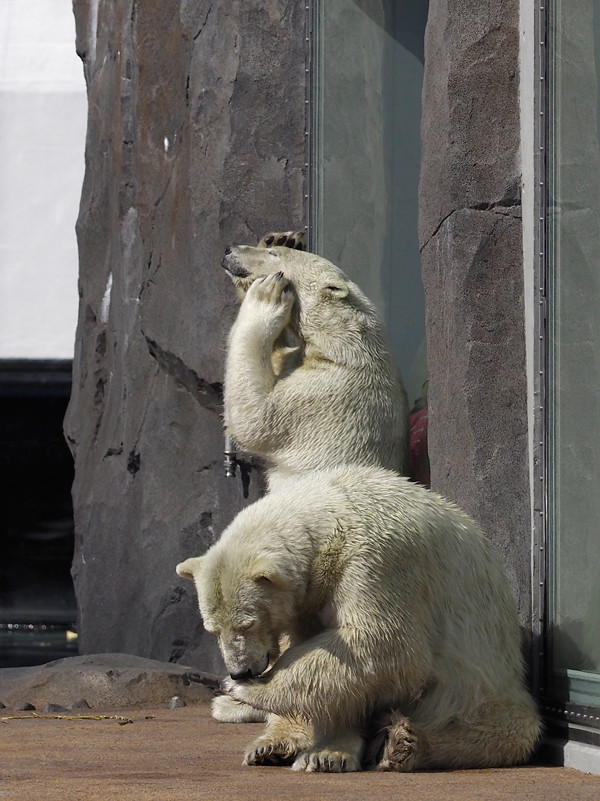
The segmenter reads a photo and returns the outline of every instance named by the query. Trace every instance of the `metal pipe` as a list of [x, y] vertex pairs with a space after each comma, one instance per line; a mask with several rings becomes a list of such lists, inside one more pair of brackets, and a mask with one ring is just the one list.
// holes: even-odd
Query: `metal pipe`
[[224, 462], [223, 464], [226, 477], [234, 477], [236, 473], [236, 466], [237, 462], [235, 446], [233, 441], [229, 434], [225, 432], [224, 449]]

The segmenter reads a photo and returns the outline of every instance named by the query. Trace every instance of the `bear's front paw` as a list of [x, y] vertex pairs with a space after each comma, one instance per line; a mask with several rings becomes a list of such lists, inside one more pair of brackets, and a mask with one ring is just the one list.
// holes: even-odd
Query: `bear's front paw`
[[281, 272], [280, 272], [255, 280], [249, 289], [243, 304], [247, 308], [254, 308], [253, 317], [257, 313], [268, 322], [273, 334], [278, 334], [288, 324], [295, 299], [295, 291], [290, 281]]
[[243, 763], [245, 765], [251, 766], [272, 765], [291, 765], [299, 750], [297, 742], [291, 739], [274, 740], [267, 735], [259, 738], [251, 744], [245, 753]]
[[350, 752], [324, 749], [316, 750], [312, 749], [300, 754], [292, 766], [292, 770], [296, 771], [317, 772], [351, 772], [360, 770], [360, 758]]
[[235, 681], [229, 677], [224, 677], [220, 682], [219, 687], [222, 692], [228, 695], [233, 695], [237, 685]]
[[226, 695], [216, 696], [211, 705], [212, 716], [217, 720], [221, 722], [231, 723], [264, 722], [266, 719], [266, 712], [255, 709], [249, 705], [238, 701], [231, 697]]
[[229, 677], [221, 680], [220, 687], [221, 691], [231, 698], [249, 705], [258, 709], [264, 709], [269, 711], [265, 705], [261, 703], [261, 695], [259, 691], [263, 683], [260, 678], [250, 679], [239, 682]]

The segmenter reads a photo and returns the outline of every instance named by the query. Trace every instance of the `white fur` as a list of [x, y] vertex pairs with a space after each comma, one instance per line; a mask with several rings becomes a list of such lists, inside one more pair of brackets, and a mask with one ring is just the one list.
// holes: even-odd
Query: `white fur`
[[268, 465], [270, 486], [287, 476], [348, 463], [382, 466], [405, 473], [407, 469], [407, 398], [402, 382], [375, 307], [337, 267], [319, 256], [285, 247], [261, 248], [242, 246], [233, 249], [223, 261], [244, 300], [230, 334], [224, 384], [225, 423], [229, 434], [240, 447], [265, 459]]
[[[267, 732], [246, 751], [246, 764], [286, 763], [298, 770], [356, 770], [363, 764], [365, 744], [372, 746], [377, 739], [363, 736], [370, 726], [383, 728], [378, 769], [459, 768], [509, 765], [527, 760], [539, 734], [539, 720], [532, 700], [524, 686], [518, 621], [509, 583], [490, 543], [471, 520], [449, 502], [395, 474], [381, 469], [350, 466], [300, 476], [241, 512], [206, 555], [178, 565], [179, 574], [195, 580], [204, 627], [217, 634], [228, 672], [245, 678], [227, 680], [224, 689], [233, 698], [270, 714]], [[283, 653], [279, 644], [285, 635], [290, 645]]]
[[220, 722], [231, 723], [266, 722], [267, 715], [264, 711], [256, 709], [246, 704], [240, 702], [229, 696], [223, 695], [215, 697], [211, 705], [212, 716]]

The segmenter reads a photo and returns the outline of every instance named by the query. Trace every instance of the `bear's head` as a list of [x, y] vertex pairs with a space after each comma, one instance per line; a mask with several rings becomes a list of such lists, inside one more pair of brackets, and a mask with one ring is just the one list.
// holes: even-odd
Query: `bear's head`
[[347, 278], [342, 270], [324, 258], [312, 253], [284, 246], [260, 247], [242, 245], [227, 248], [222, 264], [234, 283], [239, 297], [243, 299], [248, 289], [255, 280], [276, 273], [281, 273], [292, 284], [296, 297], [290, 325], [295, 335], [305, 342], [313, 342], [317, 340], [331, 340], [335, 336], [347, 340], [361, 336], [373, 326], [379, 328], [378, 316], [373, 305], [356, 285]]
[[280, 651], [280, 640], [290, 618], [289, 600], [290, 596], [289, 578], [277, 565], [273, 558], [265, 555], [241, 558], [241, 553], [224, 555], [217, 547], [202, 557], [191, 558], [177, 565], [176, 572], [183, 578], [194, 581], [204, 628], [209, 632], [216, 635], [226, 668], [232, 678], [237, 680], [259, 676], [278, 658]]

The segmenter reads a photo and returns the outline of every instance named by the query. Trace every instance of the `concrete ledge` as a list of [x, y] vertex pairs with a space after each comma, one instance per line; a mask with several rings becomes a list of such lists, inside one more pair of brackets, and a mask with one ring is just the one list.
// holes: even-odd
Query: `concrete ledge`
[[556, 738], [547, 738], [542, 746], [544, 755], [551, 763], [587, 773], [600, 775], [600, 748], [592, 745], [571, 741], [567, 741]]

